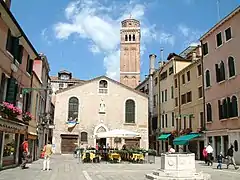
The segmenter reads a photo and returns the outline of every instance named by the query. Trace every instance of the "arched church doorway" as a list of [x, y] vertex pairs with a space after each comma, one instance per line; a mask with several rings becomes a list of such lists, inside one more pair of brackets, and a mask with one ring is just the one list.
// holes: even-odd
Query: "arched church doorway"
[[[96, 142], [97, 143], [99, 147], [103, 148], [105, 146], [106, 148], [106, 141], [107, 143], [106, 138], [99, 138], [101, 139], [97, 139]], [[96, 132], [97, 133], [106, 132], [106, 129], [102, 126], [98, 128]]]

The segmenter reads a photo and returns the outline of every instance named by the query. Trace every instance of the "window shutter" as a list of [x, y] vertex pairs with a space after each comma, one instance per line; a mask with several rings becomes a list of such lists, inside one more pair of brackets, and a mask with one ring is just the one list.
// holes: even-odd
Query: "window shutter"
[[232, 107], [231, 99], [228, 97], [227, 98], [227, 116], [228, 114], [227, 118], [232, 117], [233, 114]]
[[8, 83], [7, 92], [6, 101], [15, 105], [16, 103], [16, 99], [18, 91], [18, 85], [16, 79], [12, 78], [10, 78], [8, 79]]
[[219, 114], [219, 118], [220, 120], [223, 119], [222, 107], [221, 102], [222, 101], [218, 100], [218, 106]]
[[215, 64], [216, 77], [216, 81], [219, 82], [220, 82], [219, 71], [218, 64]]
[[19, 45], [18, 51], [18, 55], [17, 59], [20, 64], [22, 63], [23, 51], [23, 46], [21, 45]]
[[10, 52], [11, 54], [12, 52], [11, 53], [12, 42], [12, 38], [10, 29], [8, 29], [7, 41], [6, 46], [6, 50]]

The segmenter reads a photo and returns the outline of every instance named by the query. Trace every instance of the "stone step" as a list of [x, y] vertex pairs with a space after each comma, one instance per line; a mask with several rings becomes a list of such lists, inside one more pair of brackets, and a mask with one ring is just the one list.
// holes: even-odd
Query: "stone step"
[[151, 173], [152, 174], [147, 174], [145, 175], [146, 179], [152, 180], [156, 180], [160, 177], [158, 176], [157, 176]]

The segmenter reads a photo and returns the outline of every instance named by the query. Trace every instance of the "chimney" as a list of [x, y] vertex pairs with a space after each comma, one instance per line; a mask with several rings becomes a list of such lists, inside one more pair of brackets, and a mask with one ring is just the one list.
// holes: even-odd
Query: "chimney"
[[8, 8], [9, 10], [11, 6], [11, 0], [3, 0]]
[[154, 73], [155, 69], [155, 61], [157, 56], [154, 54], [150, 54], [149, 57], [150, 63], [149, 74], [152, 75]]
[[160, 61], [163, 61], [164, 59], [163, 48], [161, 48], [160, 53], [160, 59], [161, 57]]

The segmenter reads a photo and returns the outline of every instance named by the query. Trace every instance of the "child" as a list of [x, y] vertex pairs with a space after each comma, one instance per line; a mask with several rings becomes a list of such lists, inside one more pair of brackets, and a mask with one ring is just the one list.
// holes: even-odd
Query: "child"
[[222, 154], [222, 152], [220, 152], [220, 153], [217, 157], [218, 162], [217, 169], [222, 169], [223, 158], [224, 159], [225, 158]]

